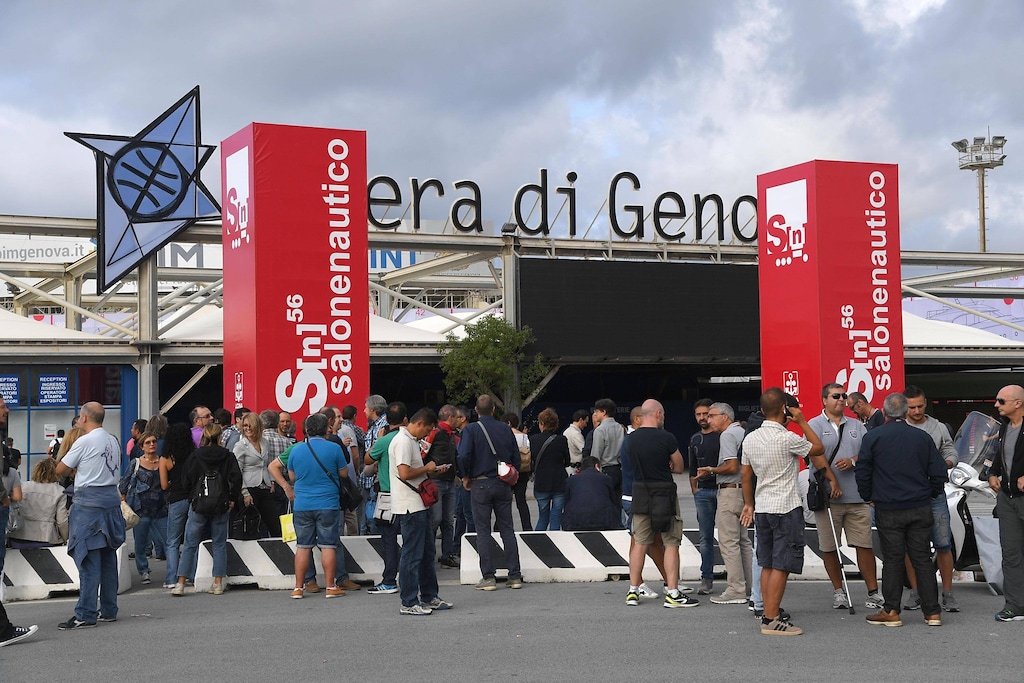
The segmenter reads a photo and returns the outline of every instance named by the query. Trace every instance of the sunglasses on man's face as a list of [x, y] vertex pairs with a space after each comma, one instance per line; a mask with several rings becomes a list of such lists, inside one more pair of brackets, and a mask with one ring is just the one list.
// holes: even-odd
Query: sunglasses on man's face
[[1008, 400], [1021, 400], [1019, 399], [1011, 399], [1001, 398], [997, 398], [996, 397], [995, 402], [1000, 405], [1004, 405], [1006, 404]]
[[829, 396], [834, 400], [843, 399], [847, 399], [848, 395], [845, 393], [833, 393]]

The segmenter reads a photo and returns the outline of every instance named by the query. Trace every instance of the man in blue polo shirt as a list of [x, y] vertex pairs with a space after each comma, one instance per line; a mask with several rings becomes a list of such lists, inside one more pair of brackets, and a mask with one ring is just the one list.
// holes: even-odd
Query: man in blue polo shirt
[[303, 445], [297, 445], [291, 450], [287, 465], [290, 479], [294, 484], [294, 523], [296, 535], [295, 572], [296, 586], [290, 597], [297, 599], [304, 598], [303, 581], [311, 558], [313, 545], [320, 547], [326, 585], [325, 598], [345, 596], [345, 591], [335, 584], [336, 551], [340, 537], [341, 512], [339, 498], [339, 478], [347, 475], [346, 462], [340, 446], [325, 439], [328, 426], [326, 417], [318, 413], [305, 418], [303, 430], [307, 438]]

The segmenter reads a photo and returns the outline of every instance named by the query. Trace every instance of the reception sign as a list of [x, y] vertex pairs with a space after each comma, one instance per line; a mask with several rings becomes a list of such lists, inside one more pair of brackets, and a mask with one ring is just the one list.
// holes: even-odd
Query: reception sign
[[900, 260], [898, 170], [896, 165], [826, 161], [814, 161], [758, 176], [758, 231], [762, 377], [763, 387], [779, 386], [797, 397], [803, 406], [818, 409], [821, 387], [834, 381], [874, 402], [904, 387]]

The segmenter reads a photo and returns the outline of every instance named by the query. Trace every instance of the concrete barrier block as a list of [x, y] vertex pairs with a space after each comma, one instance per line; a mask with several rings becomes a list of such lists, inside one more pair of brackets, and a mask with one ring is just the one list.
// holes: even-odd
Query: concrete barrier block
[[[7, 549], [4, 566], [3, 585], [5, 601], [46, 599], [57, 593], [78, 591], [80, 586], [78, 570], [73, 558], [68, 556], [67, 545], [32, 549]], [[123, 593], [130, 589], [134, 562], [129, 560], [127, 546], [123, 544], [117, 551], [118, 573], [118, 592]]]

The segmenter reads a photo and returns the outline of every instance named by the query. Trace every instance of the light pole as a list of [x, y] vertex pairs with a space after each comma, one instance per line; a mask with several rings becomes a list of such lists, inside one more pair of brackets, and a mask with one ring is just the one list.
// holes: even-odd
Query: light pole
[[951, 143], [959, 154], [959, 169], [976, 171], [978, 175], [980, 251], [986, 252], [985, 180], [986, 170], [1002, 166], [1006, 155], [1002, 152], [1007, 140], [1004, 136], [991, 136], [989, 140], [985, 137], [974, 137], [972, 143], [965, 139]]

